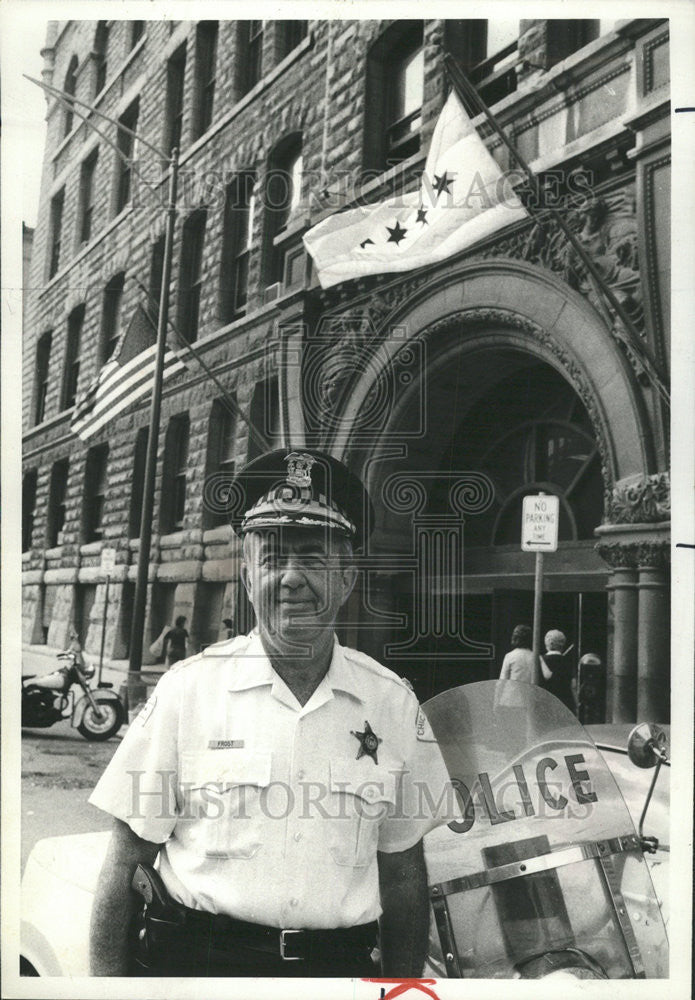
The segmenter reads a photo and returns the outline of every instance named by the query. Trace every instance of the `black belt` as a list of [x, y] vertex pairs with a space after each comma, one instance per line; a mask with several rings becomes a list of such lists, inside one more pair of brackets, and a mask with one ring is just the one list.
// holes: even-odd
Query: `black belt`
[[[253, 951], [263, 952], [285, 961], [310, 960], [329, 958], [337, 952], [345, 953], [374, 948], [377, 941], [378, 926], [376, 922], [347, 928], [325, 929], [309, 929], [279, 928], [242, 921], [220, 914], [215, 914], [180, 906], [179, 912], [183, 917], [181, 929], [195, 930], [197, 936], [202, 933], [213, 946], [220, 949], [242, 946]], [[150, 920], [155, 926], [169, 923], [150, 916]]]

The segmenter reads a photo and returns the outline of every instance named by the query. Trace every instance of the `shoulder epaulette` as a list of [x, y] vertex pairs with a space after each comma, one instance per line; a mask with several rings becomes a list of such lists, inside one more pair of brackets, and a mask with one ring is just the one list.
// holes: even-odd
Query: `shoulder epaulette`
[[363, 652], [346, 647], [343, 647], [343, 653], [349, 661], [368, 670], [373, 673], [385, 679], [392, 681], [400, 687], [410, 691], [412, 694], [412, 687], [404, 679], [400, 677], [392, 670], [377, 661]]
[[248, 645], [251, 639], [250, 635], [239, 635], [230, 639], [226, 639], [208, 646], [200, 655], [204, 657], [208, 656], [233, 655], [242, 652]]

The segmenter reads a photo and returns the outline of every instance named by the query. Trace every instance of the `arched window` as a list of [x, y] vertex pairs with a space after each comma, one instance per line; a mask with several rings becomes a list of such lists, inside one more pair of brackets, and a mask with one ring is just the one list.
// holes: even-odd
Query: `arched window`
[[22, 551], [25, 552], [31, 550], [36, 507], [37, 479], [37, 471], [34, 469], [29, 471], [24, 475], [22, 485]]
[[206, 462], [206, 476], [205, 505], [203, 519], [203, 528], [208, 529], [229, 523], [228, 505], [224, 502], [226, 489], [230, 486], [234, 476], [236, 455], [236, 436], [237, 426], [236, 415], [228, 401], [221, 398], [214, 401], [211, 411], [208, 434]]
[[[70, 61], [64, 82], [63, 89], [66, 95], [74, 96], [76, 92], [77, 82], [78, 59], [76, 55], [73, 55]], [[65, 138], [72, 130], [74, 115], [73, 116], [72, 103], [65, 110], [63, 134]]]
[[125, 275], [122, 271], [111, 278], [104, 290], [102, 314], [101, 341], [101, 360], [104, 365], [112, 356], [117, 346], [121, 331], [122, 303]]
[[212, 123], [217, 64], [217, 48], [219, 21], [206, 20], [198, 23], [196, 30], [195, 59], [195, 101], [193, 119], [193, 138], [196, 139], [204, 134]]
[[284, 232], [293, 218], [297, 217], [302, 201], [303, 159], [301, 133], [294, 133], [281, 141], [274, 149], [269, 159], [264, 194], [265, 222], [264, 273], [266, 285], [286, 279], [286, 258], [295, 244], [289, 245]]
[[85, 313], [85, 304], [80, 304], [72, 310], [68, 318], [68, 325], [64, 364], [62, 402], [61, 409], [65, 410], [73, 406], [76, 398], [80, 368], [82, 329]]
[[94, 45], [95, 77], [94, 92], [95, 96], [101, 92], [106, 84], [109, 34], [109, 28], [106, 21], [99, 21], [95, 32]]
[[129, 523], [129, 538], [138, 538], [140, 534], [140, 527], [144, 489], [144, 485], [148, 437], [148, 427], [138, 429], [134, 451], [132, 473], [132, 482], [130, 496]]
[[36, 386], [34, 424], [40, 424], [46, 418], [46, 403], [49, 385], [49, 368], [52, 338], [52, 331], [48, 330], [42, 334], [37, 344], [36, 363]]
[[220, 270], [220, 318], [223, 323], [228, 323], [244, 315], [247, 309], [249, 268], [253, 235], [255, 200], [254, 190], [255, 176], [250, 172], [239, 172], [227, 187], [225, 201], [221, 265]]
[[247, 461], [251, 461], [265, 450], [271, 450], [279, 446], [280, 438], [280, 420], [279, 387], [278, 375], [274, 375], [257, 384], [254, 390], [250, 410], [250, 422], [252, 427], [257, 429], [265, 437], [267, 444], [267, 449], [263, 449], [255, 438], [249, 433], [247, 456]]
[[165, 443], [160, 516], [160, 526], [162, 533], [169, 533], [179, 530], [183, 527], [185, 512], [189, 446], [189, 414], [180, 414], [171, 419], [166, 432]]
[[385, 32], [370, 49], [367, 61], [367, 99], [365, 119], [365, 167], [382, 170], [402, 161], [419, 152], [424, 84], [423, 21], [397, 21]]
[[282, 59], [295, 49], [307, 35], [308, 31], [308, 21], [304, 20], [284, 20], [276, 22], [276, 29], [279, 43], [278, 60]]
[[108, 480], [107, 475], [109, 448], [108, 444], [102, 444], [88, 450], [85, 472], [82, 515], [83, 542], [87, 543], [103, 539], [103, 528], [105, 503], [108, 490]]
[[[569, 384], [553, 369], [545, 364], [527, 364], [497, 381], [467, 413], [455, 437], [454, 457], [447, 452], [447, 459], [455, 468], [473, 469], [488, 476], [494, 487], [494, 500], [490, 509], [466, 520], [466, 543], [467, 547], [520, 545], [522, 500], [525, 495], [542, 492], [560, 497], [559, 537], [561, 541], [592, 540], [595, 527], [601, 522], [603, 509], [603, 483], [599, 450], [587, 411]], [[437, 488], [429, 499], [432, 511], [437, 510]], [[445, 490], [438, 502], [447, 502]]]
[[185, 221], [182, 228], [182, 233], [177, 306], [177, 316], [179, 331], [189, 344], [194, 342], [198, 336], [202, 287], [203, 283], [203, 254], [207, 213], [204, 208], [192, 213]]
[[69, 468], [69, 458], [64, 458], [54, 463], [51, 470], [49, 493], [48, 514], [46, 542], [47, 548], [53, 548], [60, 543], [66, 516], [67, 491]]

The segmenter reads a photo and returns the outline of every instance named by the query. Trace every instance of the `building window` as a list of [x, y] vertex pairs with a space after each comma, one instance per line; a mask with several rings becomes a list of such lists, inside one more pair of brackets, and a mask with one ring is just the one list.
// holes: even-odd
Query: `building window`
[[186, 61], [186, 48], [184, 43], [169, 59], [167, 65], [167, 135], [166, 148], [169, 156], [175, 148], [180, 150], [183, 132], [184, 94], [185, 69]]
[[40, 338], [37, 345], [36, 364], [36, 394], [34, 420], [35, 425], [42, 423], [46, 415], [46, 404], [49, 382], [49, 368], [52, 337], [52, 331], [46, 331]]
[[[74, 96], [76, 92], [78, 61], [77, 56], [73, 55], [70, 61], [64, 82], [63, 90], [66, 96]], [[74, 117], [73, 110], [73, 104], [69, 101], [69, 106], [65, 109], [64, 118], [63, 137], [67, 137], [72, 130]]]
[[264, 276], [267, 284], [284, 281], [285, 259], [289, 249], [287, 243], [283, 238], [283, 233], [292, 217], [297, 212], [302, 201], [302, 176], [303, 172], [302, 139], [301, 134], [293, 134], [281, 142], [276, 148], [270, 158], [264, 193], [266, 228]]
[[59, 267], [62, 236], [64, 198], [65, 192], [63, 187], [51, 200], [51, 234], [50, 247], [49, 270], [48, 276], [49, 280], [57, 273]]
[[26, 552], [31, 550], [36, 507], [37, 479], [37, 470], [30, 470], [24, 475], [22, 483], [22, 551]]
[[261, 78], [262, 74], [263, 54], [263, 44], [264, 22], [260, 20], [238, 21], [239, 31], [237, 48], [241, 56], [241, 73], [240, 88], [241, 96], [251, 90]]
[[184, 522], [186, 495], [186, 480], [188, 468], [189, 436], [189, 418], [185, 414], [172, 418], [167, 429], [165, 444], [161, 509], [161, 533], [168, 533], [181, 529]]
[[82, 303], [70, 313], [68, 320], [62, 403], [61, 409], [65, 410], [73, 406], [76, 398], [80, 366], [81, 340], [81, 334], [85, 311], [85, 307]]
[[266, 379], [255, 387], [250, 410], [250, 421], [251, 427], [258, 429], [266, 440], [268, 446], [263, 448], [253, 435], [249, 434], [248, 447], [248, 461], [254, 459], [265, 450], [271, 450], [279, 446], [281, 437], [280, 426], [279, 383], [277, 374]]
[[292, 20], [281, 21], [276, 22], [277, 26], [281, 33], [281, 41], [280, 58], [283, 58], [296, 48], [307, 35], [308, 31], [308, 21]]
[[235, 469], [236, 435], [236, 415], [232, 408], [231, 403], [224, 398], [213, 401], [209, 426], [206, 465], [206, 479], [211, 487], [205, 490], [206, 504], [204, 510], [204, 529], [208, 529], [229, 523], [229, 510], [226, 501], [226, 492], [233, 480]]
[[140, 535], [141, 519], [143, 499], [148, 437], [148, 428], [140, 428], [137, 433], [133, 459], [132, 484], [130, 498], [129, 521], [129, 538], [138, 538]]
[[516, 70], [519, 29], [519, 20], [490, 19], [481, 23], [481, 30], [477, 32], [479, 61], [470, 71], [470, 79], [486, 103], [492, 105], [516, 90], [517, 83]]
[[105, 21], [99, 21], [96, 29], [94, 43], [94, 58], [96, 67], [95, 78], [95, 96], [99, 94], [106, 85], [109, 32], [109, 27]]
[[371, 48], [367, 63], [367, 107], [365, 139], [365, 165], [374, 169], [383, 169], [403, 161], [420, 151], [424, 81], [423, 21], [398, 21], [391, 26]]
[[162, 235], [152, 244], [150, 263], [149, 294], [147, 304], [147, 311], [156, 328], [158, 322], [163, 275], [165, 243], [165, 239]]
[[122, 303], [125, 275], [122, 271], [111, 278], [104, 291], [102, 314], [101, 339], [101, 363], [105, 364], [113, 355], [119, 340], [121, 332], [121, 321]]
[[61, 536], [65, 523], [69, 460], [65, 458], [54, 463], [51, 472], [49, 496], [46, 546], [51, 549], [61, 543]]
[[132, 183], [132, 167], [136, 142], [133, 134], [137, 129], [139, 110], [139, 100], [135, 100], [120, 118], [117, 141], [118, 149], [122, 155], [118, 156], [117, 173], [116, 208], [115, 212], [116, 216], [123, 210], [130, 200]]
[[226, 324], [245, 314], [247, 309], [249, 265], [253, 234], [255, 200], [254, 191], [255, 177], [251, 172], [238, 174], [227, 188], [225, 202], [222, 255], [220, 274], [220, 307], [221, 321]]
[[145, 21], [141, 20], [131, 21], [130, 49], [133, 49], [143, 35], [145, 30]]
[[80, 180], [80, 210], [79, 233], [80, 243], [85, 243], [89, 241], [92, 234], [95, 192], [95, 178], [98, 156], [98, 149], [95, 149], [82, 164]]
[[218, 32], [218, 21], [200, 21], [196, 29], [196, 96], [194, 118], [194, 138], [198, 138], [206, 132], [213, 120], [213, 109], [215, 88]]
[[198, 333], [203, 270], [202, 265], [206, 218], [206, 210], [198, 210], [185, 221], [182, 234], [181, 255], [178, 298], [178, 323], [179, 331], [188, 343], [196, 341]]
[[105, 501], [107, 492], [107, 471], [109, 450], [108, 445], [104, 444], [90, 449], [87, 454], [82, 522], [83, 526], [83, 541], [87, 543], [103, 539], [103, 528]]

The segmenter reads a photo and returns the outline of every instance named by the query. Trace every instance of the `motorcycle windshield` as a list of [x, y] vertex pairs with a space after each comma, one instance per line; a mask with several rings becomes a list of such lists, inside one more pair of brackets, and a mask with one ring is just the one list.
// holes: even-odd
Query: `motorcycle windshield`
[[468, 978], [540, 978], [551, 974], [581, 978], [660, 978], [668, 976], [668, 944], [659, 906], [629, 812], [602, 755], [574, 716], [560, 701], [535, 685], [511, 681], [484, 681], [445, 691], [422, 706], [444, 757], [461, 816], [424, 838], [433, 918], [428, 965], [438, 975]]

